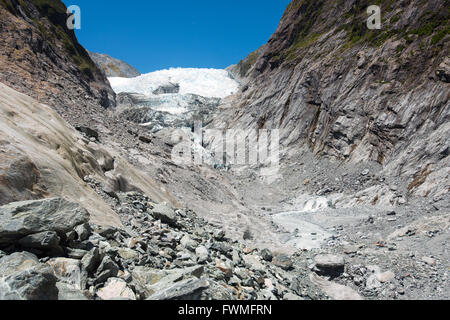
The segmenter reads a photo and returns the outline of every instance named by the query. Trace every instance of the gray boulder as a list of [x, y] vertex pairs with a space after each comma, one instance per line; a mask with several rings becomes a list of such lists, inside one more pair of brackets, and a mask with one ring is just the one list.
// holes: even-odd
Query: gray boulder
[[58, 289], [58, 300], [60, 300], [77, 301], [88, 300], [86, 296], [84, 295], [82, 291], [73, 287], [72, 286], [62, 282], [58, 282], [57, 281], [56, 286]]
[[162, 222], [167, 224], [171, 226], [175, 226], [177, 220], [175, 211], [171, 208], [167, 206], [162, 204], [158, 204], [152, 210], [154, 218], [159, 220]]
[[272, 261], [272, 262], [274, 265], [279, 267], [286, 271], [292, 269], [293, 267], [293, 263], [291, 259], [287, 256], [282, 254], [275, 256]]
[[325, 254], [320, 254], [322, 255], [317, 255], [314, 259], [315, 266], [319, 274], [326, 275], [337, 276], [343, 273], [345, 266], [345, 262], [344, 257], [339, 255]]
[[209, 257], [209, 252], [207, 248], [205, 246], [201, 245], [202, 246], [197, 247], [195, 251], [196, 255], [198, 258], [198, 263], [203, 263], [207, 261]]
[[209, 282], [204, 279], [196, 279], [192, 278], [190, 279], [184, 280], [174, 284], [150, 296], [147, 300], [198, 300], [201, 296], [202, 291], [209, 287]]
[[56, 278], [53, 273], [53, 271], [50, 267], [40, 263], [36, 256], [27, 252], [22, 252], [9, 255], [0, 259], [0, 300], [58, 300], [58, 290], [56, 286]]
[[102, 259], [98, 248], [93, 248], [93, 249], [86, 254], [85, 254], [81, 260], [81, 262], [82, 270], [87, 271], [85, 272], [91, 273], [95, 271], [99, 265]]
[[27, 248], [42, 249], [46, 250], [58, 247], [60, 242], [60, 238], [55, 231], [47, 231], [40, 233], [29, 235], [19, 240], [19, 244], [23, 247]]
[[118, 275], [119, 269], [118, 265], [112, 260], [110, 256], [106, 255], [103, 259], [100, 265], [97, 270], [96, 284], [97, 283], [102, 283], [111, 277], [115, 277]]
[[78, 225], [88, 222], [89, 218], [89, 213], [79, 205], [60, 198], [51, 198], [42, 200], [30, 201], [16, 202], [0, 207], [0, 244], [10, 244], [26, 236], [47, 231], [54, 231], [60, 235], [64, 235]]
[[82, 241], [86, 240], [91, 236], [92, 232], [92, 230], [89, 224], [87, 223], [80, 225], [75, 228], [75, 232], [77, 233], [78, 237], [79, 240]]
[[273, 256], [272, 252], [268, 249], [263, 249], [261, 252], [261, 256], [263, 259], [264, 260], [268, 262], [271, 262], [273, 258]]

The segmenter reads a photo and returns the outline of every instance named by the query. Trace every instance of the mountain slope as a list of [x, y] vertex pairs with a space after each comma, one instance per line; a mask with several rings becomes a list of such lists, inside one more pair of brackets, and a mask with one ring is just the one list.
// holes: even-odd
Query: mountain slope
[[105, 54], [101, 54], [97, 53], [89, 52], [91, 58], [97, 65], [100, 68], [104, 71], [107, 77], [118, 77], [131, 78], [136, 77], [142, 75], [139, 71], [130, 65], [118, 59], [113, 58]]
[[65, 5], [59, 0], [0, 0], [0, 7], [0, 70], [0, 81], [6, 83], [21, 92], [31, 96], [56, 108], [61, 114], [68, 108], [77, 108], [81, 105], [92, 108], [98, 105], [106, 108], [115, 106], [115, 96], [103, 72], [99, 70], [86, 51], [78, 42], [73, 31], [67, 28], [66, 21], [68, 17]]
[[225, 108], [212, 127], [220, 127], [225, 118], [227, 127], [281, 128], [281, 142], [286, 149], [294, 153], [304, 146], [318, 156], [330, 156], [341, 161], [359, 162], [374, 161], [384, 166], [384, 176], [400, 176], [407, 179], [409, 192], [423, 195], [434, 195], [448, 192], [450, 183], [449, 170], [449, 128], [450, 106], [448, 101], [450, 64], [449, 55], [449, 2], [444, 0], [420, 1], [375, 1], [382, 9], [382, 30], [368, 30], [366, 9], [373, 1], [326, 1], [294, 0], [287, 8], [277, 29], [252, 65], [250, 70], [242, 73], [247, 75], [241, 91], [231, 107]]

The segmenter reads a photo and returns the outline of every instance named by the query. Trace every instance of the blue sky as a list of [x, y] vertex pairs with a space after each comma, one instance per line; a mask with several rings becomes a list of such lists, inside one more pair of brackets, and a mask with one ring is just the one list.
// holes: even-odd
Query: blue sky
[[195, 67], [224, 68], [237, 62], [266, 42], [275, 30], [284, 10], [291, 0], [228, 0], [224, 1], [210, 0], [171, 0], [165, 1], [145, 0], [113, 1], [101, 0], [62, 0], [67, 5], [78, 5], [81, 9], [82, 29], [76, 31], [79, 42], [87, 49], [94, 52], [105, 53], [128, 62], [144, 73], [171, 67]]

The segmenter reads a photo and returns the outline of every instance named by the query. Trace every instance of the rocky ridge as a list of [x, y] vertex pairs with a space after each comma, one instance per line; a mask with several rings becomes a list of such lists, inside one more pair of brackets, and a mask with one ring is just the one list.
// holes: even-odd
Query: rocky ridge
[[88, 52], [91, 59], [95, 62], [97, 66], [103, 70], [107, 77], [121, 77], [130, 78], [140, 76], [141, 74], [139, 71], [127, 63], [123, 61], [111, 57], [106, 54], [102, 54], [90, 52]]
[[0, 3], [0, 45], [2, 49], [0, 53], [0, 80], [13, 88], [55, 108], [61, 114], [67, 113], [67, 108], [76, 109], [81, 105], [94, 110], [98, 108], [107, 108], [115, 106], [115, 94], [112, 90], [105, 75], [93, 62], [84, 48], [78, 43], [74, 31], [67, 28], [67, 22], [68, 17], [66, 6], [60, 1], [31, 1], [3, 0]]

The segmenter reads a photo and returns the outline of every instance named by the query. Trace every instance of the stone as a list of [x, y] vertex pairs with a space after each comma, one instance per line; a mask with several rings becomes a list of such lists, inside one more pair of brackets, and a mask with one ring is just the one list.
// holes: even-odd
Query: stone
[[202, 263], [208, 261], [209, 257], [209, 253], [208, 249], [204, 246], [201, 245], [196, 248], [195, 251], [197, 257], [197, 261], [198, 263]]
[[243, 258], [244, 262], [248, 265], [250, 269], [257, 271], [264, 271], [265, 269], [264, 265], [261, 263], [260, 258], [259, 256], [251, 255], [244, 255]]
[[317, 269], [319, 274], [337, 276], [343, 273], [345, 268], [345, 260], [343, 256], [339, 255], [326, 254], [316, 255], [314, 259], [315, 266]]
[[343, 250], [344, 253], [349, 255], [356, 254], [358, 252], [359, 248], [358, 246], [354, 245], [348, 245], [344, 247]]
[[83, 241], [87, 240], [90, 236], [92, 234], [92, 230], [89, 224], [87, 223], [75, 227], [75, 232], [76, 232], [78, 236], [78, 240]]
[[304, 300], [304, 299], [297, 295], [289, 292], [287, 293], [283, 296], [283, 300], [292, 301], [297, 301]]
[[76, 289], [80, 290], [84, 289], [82, 283], [82, 278], [80, 264], [81, 266], [80, 260], [65, 258], [53, 258], [46, 262], [52, 269], [59, 282], [65, 283], [71, 286]]
[[227, 255], [233, 250], [232, 246], [227, 243], [223, 242], [213, 242], [210, 249], [218, 251], [222, 254]]
[[219, 229], [220, 230], [215, 230], [213, 234], [213, 238], [218, 241], [222, 241], [225, 237], [225, 232], [223, 230]]
[[130, 260], [137, 259], [139, 258], [139, 254], [137, 251], [127, 248], [119, 248], [117, 251], [119, 256], [123, 259], [126, 260]]
[[152, 211], [153, 215], [154, 218], [159, 220], [162, 222], [167, 224], [171, 226], [176, 226], [176, 224], [177, 220], [175, 211], [171, 208], [163, 204], [156, 204]]
[[56, 286], [56, 279], [51, 268], [47, 265], [41, 264], [36, 256], [27, 252], [20, 252], [11, 254], [0, 259], [0, 300], [58, 300], [58, 290]]
[[117, 278], [110, 278], [106, 283], [103, 288], [99, 289], [97, 292], [97, 296], [104, 300], [116, 300], [120, 299], [131, 300], [136, 300], [136, 297], [133, 291], [129, 288], [127, 284], [124, 280]]
[[428, 257], [422, 257], [422, 261], [428, 265], [433, 266], [437, 265], [436, 264], [436, 260], [434, 258]]
[[132, 276], [132, 283], [139, 295], [145, 299], [156, 293], [160, 292], [166, 288], [172, 286], [173, 284], [185, 279], [189, 279], [193, 277], [200, 278], [204, 271], [203, 266], [197, 266], [181, 269], [163, 270], [140, 266], [136, 266], [131, 272]]
[[268, 249], [264, 249], [261, 251], [261, 255], [262, 259], [268, 262], [271, 262], [273, 258], [273, 256], [272, 252]]
[[94, 142], [95, 141], [99, 139], [99, 135], [97, 131], [88, 127], [84, 126], [79, 126], [75, 127], [76, 130], [83, 133], [84, 134], [89, 138], [94, 138]]
[[94, 272], [98, 267], [101, 261], [101, 256], [98, 248], [94, 248], [90, 251], [82, 258], [81, 263], [82, 269], [87, 271], [89, 273]]
[[379, 288], [382, 284], [381, 283], [378, 279], [377, 274], [373, 274], [369, 276], [366, 281], [366, 289], [371, 290]]
[[115, 235], [118, 231], [118, 229], [114, 227], [109, 227], [98, 230], [98, 234], [106, 239], [110, 239], [114, 238]]
[[[118, 265], [112, 260], [110, 256], [106, 255], [103, 259], [99, 266], [97, 270], [97, 275], [102, 275], [102, 279], [107, 276], [104, 274], [108, 274], [107, 278], [111, 277], [115, 277], [118, 275], [119, 269]], [[100, 284], [101, 280], [99, 280]]]
[[88, 252], [87, 250], [78, 249], [70, 248], [66, 247], [65, 250], [67, 257], [69, 258], [81, 260]]
[[42, 232], [34, 234], [28, 235], [18, 241], [20, 245], [25, 248], [31, 248], [47, 250], [58, 247], [60, 242], [60, 238], [55, 231], [47, 231], [46, 232]]
[[222, 261], [220, 259], [216, 259], [216, 268], [223, 272], [225, 275], [225, 276], [229, 278], [233, 276], [233, 265], [232, 267], [231, 263]]
[[0, 207], [0, 244], [9, 243], [13, 243], [17, 240], [29, 235], [49, 231], [53, 231], [63, 236], [78, 225], [88, 222], [89, 218], [89, 213], [79, 205], [60, 198], [50, 198], [41, 200], [17, 202], [11, 203]]
[[395, 273], [391, 271], [385, 271], [387, 272], [379, 273], [377, 275], [377, 280], [382, 283], [384, 283], [392, 281], [395, 277]]
[[56, 282], [56, 286], [58, 290], [58, 300], [73, 301], [81, 301], [88, 300], [81, 290], [76, 289], [69, 285], [65, 283], [61, 282]]
[[198, 245], [199, 244], [188, 235], [185, 235], [181, 240], [180, 242], [182, 246], [190, 251], [195, 251]]
[[322, 278], [316, 274], [312, 273], [311, 272], [310, 277], [311, 282], [323, 291], [326, 295], [335, 300], [363, 300], [363, 298], [353, 289], [347, 286], [342, 285]]
[[182, 281], [181, 281], [174, 284], [150, 296], [147, 300], [198, 300], [203, 290], [207, 289], [209, 286], [209, 282], [204, 279], [187, 279]]
[[274, 257], [273, 258], [272, 263], [276, 266], [281, 268], [286, 271], [292, 269], [293, 267], [293, 263], [291, 259], [288, 256], [281, 254]]

